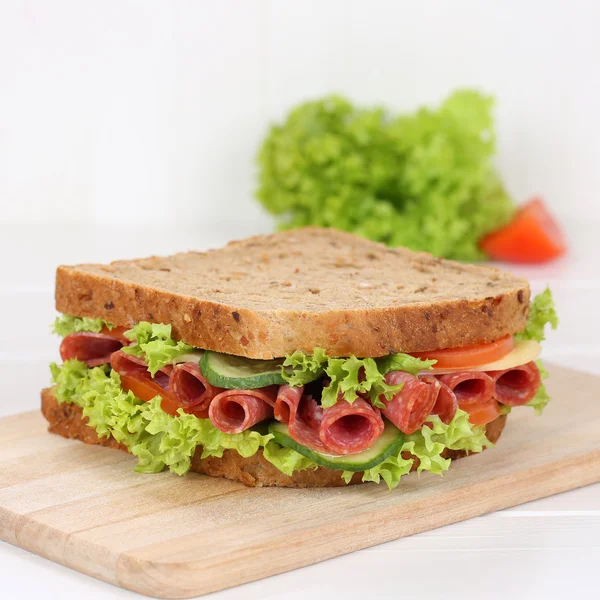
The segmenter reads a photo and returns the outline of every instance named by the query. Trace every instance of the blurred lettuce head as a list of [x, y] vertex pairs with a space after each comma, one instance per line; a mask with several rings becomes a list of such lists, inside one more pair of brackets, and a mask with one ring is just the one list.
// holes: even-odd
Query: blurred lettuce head
[[258, 161], [260, 169], [257, 197], [268, 211], [278, 216], [280, 228], [293, 228], [311, 225], [334, 227], [394, 246], [400, 245], [463, 261], [485, 258], [477, 243], [482, 236], [508, 222], [515, 209], [491, 163], [495, 148], [492, 111], [493, 99], [474, 90], [460, 90], [451, 95], [437, 110], [422, 108], [412, 115], [394, 116], [380, 107], [368, 109], [357, 108], [344, 98], [336, 95], [302, 104], [292, 110], [283, 124], [272, 126], [260, 150]]

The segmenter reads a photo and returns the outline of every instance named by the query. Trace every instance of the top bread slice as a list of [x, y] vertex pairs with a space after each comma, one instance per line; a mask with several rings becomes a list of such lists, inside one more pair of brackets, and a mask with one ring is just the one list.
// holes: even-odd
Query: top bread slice
[[131, 326], [140, 321], [172, 324], [174, 337], [197, 347], [252, 358], [278, 358], [299, 349], [310, 353], [316, 347], [324, 348], [331, 356], [377, 357], [395, 352], [415, 352], [488, 342], [525, 329], [530, 295], [528, 282], [494, 268], [464, 264], [401, 248], [392, 248], [340, 231], [310, 227], [232, 242], [222, 249], [114, 262], [107, 265], [91, 264], [58, 267], [56, 281], [56, 310], [75, 316], [100, 317], [118, 326]]

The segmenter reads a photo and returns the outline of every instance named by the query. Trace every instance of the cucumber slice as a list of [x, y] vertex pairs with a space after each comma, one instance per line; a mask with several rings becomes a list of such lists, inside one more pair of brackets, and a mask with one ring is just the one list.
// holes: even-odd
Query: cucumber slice
[[188, 362], [192, 362], [198, 364], [202, 356], [203, 352], [204, 351], [198, 350], [196, 351], [192, 351], [188, 353], [183, 354], [176, 357], [170, 361], [170, 364], [175, 365]]
[[398, 454], [404, 442], [404, 434], [390, 422], [385, 420], [385, 427], [383, 433], [370, 448], [362, 452], [350, 455], [336, 456], [321, 453], [299, 444], [290, 437], [288, 426], [279, 422], [272, 422], [269, 426], [269, 432], [273, 434], [274, 440], [283, 446], [291, 448], [319, 465], [330, 469], [360, 472], [371, 468], [379, 464], [391, 455]]
[[209, 351], [205, 351], [200, 360], [199, 366], [203, 375], [212, 385], [228, 389], [254, 389], [276, 384], [286, 383], [281, 374], [281, 366], [284, 359], [264, 360], [251, 359]]

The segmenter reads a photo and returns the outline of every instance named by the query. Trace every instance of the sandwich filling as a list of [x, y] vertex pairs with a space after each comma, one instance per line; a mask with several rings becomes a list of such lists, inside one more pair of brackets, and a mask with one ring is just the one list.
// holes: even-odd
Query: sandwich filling
[[451, 463], [443, 454], [446, 449], [478, 453], [491, 443], [485, 438], [485, 426], [517, 406], [530, 406], [540, 415], [549, 398], [542, 381], [546, 374], [537, 359], [547, 322], [555, 329], [558, 321], [549, 289], [533, 299], [526, 330], [491, 343], [414, 354], [394, 354], [379, 358], [331, 357], [318, 347], [310, 355], [299, 351], [277, 360], [253, 360], [199, 349], [172, 338], [170, 325], [142, 322], [127, 330], [101, 320], [63, 315], [55, 321], [54, 331], [64, 338], [60, 347], [62, 365], [51, 364], [56, 401], [76, 404], [100, 437], [113, 437], [138, 458], [138, 471], [155, 473], [167, 467], [179, 475], [186, 473], [197, 450], [202, 458], [221, 455], [231, 449], [246, 458], [261, 450], [265, 458], [286, 475], [320, 466], [341, 471], [346, 483], [359, 471], [364, 481], [384, 481], [393, 489], [418, 460], [418, 469], [441, 474]]

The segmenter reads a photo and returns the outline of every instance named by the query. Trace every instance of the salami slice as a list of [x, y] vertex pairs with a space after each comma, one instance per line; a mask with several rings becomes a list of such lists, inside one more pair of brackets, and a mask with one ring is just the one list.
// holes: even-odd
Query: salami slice
[[524, 365], [510, 369], [501, 371], [491, 371], [487, 373], [495, 383], [495, 397], [500, 403], [511, 406], [520, 406], [530, 401], [535, 395], [540, 387], [541, 379], [537, 365], [533, 361]]
[[288, 425], [289, 433], [293, 440], [311, 449], [321, 452], [325, 452], [325, 446], [320, 437], [319, 432], [323, 411], [316, 401], [310, 395], [303, 395], [304, 387], [292, 387], [288, 385], [281, 385], [278, 392], [274, 412], [275, 419]]
[[206, 411], [214, 397], [224, 391], [225, 389], [213, 386], [204, 378], [199, 367], [196, 363], [189, 362], [178, 364], [172, 369], [169, 382], [169, 389], [176, 398], [180, 405], [185, 409], [192, 409], [196, 412]]
[[421, 377], [423, 381], [433, 385], [437, 384], [438, 393], [434, 405], [430, 413], [438, 415], [443, 423], [448, 424], [454, 417], [458, 407], [458, 404], [456, 396], [452, 390], [444, 383], [438, 380], [433, 376], [425, 376]]
[[121, 375], [135, 376], [136, 378], [151, 381], [157, 384], [162, 388], [166, 390], [169, 386], [170, 376], [173, 369], [173, 365], [166, 365], [161, 369], [152, 377], [144, 360], [140, 358], [119, 350], [111, 355], [110, 360], [111, 367]]
[[119, 350], [123, 347], [123, 342], [113, 336], [101, 333], [85, 332], [76, 332], [70, 334], [64, 338], [60, 346], [60, 354], [63, 361], [75, 359], [82, 361], [89, 367], [93, 367], [109, 363], [111, 354]]
[[139, 400], [149, 401], [157, 396], [161, 396], [161, 408], [170, 415], [177, 415], [180, 405], [178, 401], [168, 388], [169, 377], [172, 367], [169, 365], [152, 377], [143, 361], [135, 356], [129, 355], [120, 350], [112, 354], [110, 363], [112, 368], [120, 375], [122, 389], [131, 391]]
[[309, 395], [303, 395], [304, 388], [283, 385], [279, 388], [274, 414], [276, 419], [288, 425], [290, 435], [296, 442], [319, 452], [340, 455], [354, 454], [369, 448], [382, 433], [384, 425], [379, 410], [373, 408], [365, 399], [358, 399], [351, 404], [340, 398], [334, 406], [324, 409]]
[[379, 410], [363, 399], [359, 398], [351, 404], [339, 398], [336, 404], [323, 410], [323, 413], [319, 430], [319, 436], [328, 452], [339, 455], [345, 455], [358, 453], [370, 448], [383, 432], [384, 424]]
[[393, 397], [390, 401], [382, 400], [387, 406], [382, 413], [405, 434], [413, 433], [421, 428], [431, 413], [438, 397], [439, 387], [432, 382], [419, 379], [411, 374], [400, 371], [392, 371], [386, 375], [385, 379], [388, 384], [395, 385], [404, 384], [403, 388], [397, 393]]
[[209, 417], [214, 426], [225, 433], [234, 434], [243, 432], [257, 423], [273, 417], [274, 412], [273, 407], [275, 403], [277, 392], [277, 386], [270, 386], [265, 388], [246, 390], [227, 390], [214, 397], [209, 408]]
[[487, 373], [481, 372], [463, 372], [459, 373], [447, 374], [438, 376], [439, 381], [449, 387], [454, 393], [458, 402], [458, 406], [485, 403], [493, 397], [494, 393], [494, 381]]

